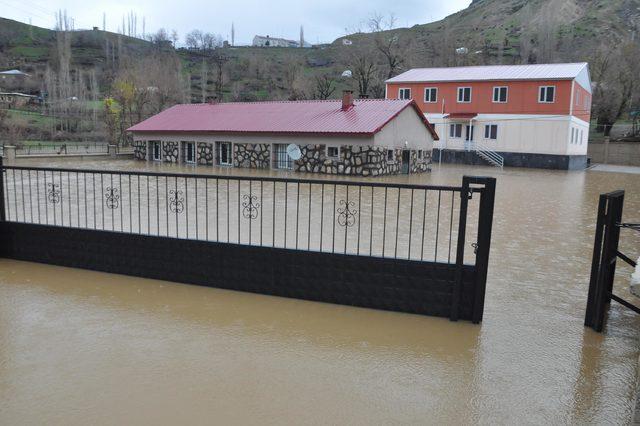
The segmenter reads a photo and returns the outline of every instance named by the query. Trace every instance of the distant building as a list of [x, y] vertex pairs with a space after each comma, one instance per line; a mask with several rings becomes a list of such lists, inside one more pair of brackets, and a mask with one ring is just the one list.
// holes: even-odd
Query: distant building
[[[128, 129], [133, 134], [135, 159], [172, 163], [190, 163], [196, 166], [227, 166], [231, 167], [293, 170], [301, 172], [365, 176], [427, 172], [430, 168], [433, 142], [439, 138], [414, 101], [400, 100], [354, 100], [352, 92], [346, 91], [342, 100], [330, 100], [176, 105]], [[290, 156], [290, 150], [299, 154]]]
[[252, 45], [258, 47], [298, 47], [299, 43], [293, 40], [289, 40], [281, 38], [272, 38], [269, 36], [262, 36], [256, 35], [254, 37]]
[[[300, 42], [292, 40], [281, 38], [273, 38], [269, 36], [263, 36], [255, 35], [252, 44], [255, 47], [284, 47], [295, 48], [300, 47]], [[312, 47], [312, 45], [306, 41], [302, 40], [305, 48]]]
[[38, 104], [39, 100], [37, 96], [22, 93], [12, 92], [0, 92], [0, 106], [4, 108], [19, 108], [24, 107], [31, 104], [32, 105]]
[[442, 137], [434, 150], [434, 158], [438, 159], [442, 152], [442, 161], [472, 163], [502, 159], [506, 166], [566, 169], [584, 168], [586, 164], [592, 90], [587, 62], [556, 64], [507, 65], [412, 69], [386, 81], [386, 99], [413, 99]]

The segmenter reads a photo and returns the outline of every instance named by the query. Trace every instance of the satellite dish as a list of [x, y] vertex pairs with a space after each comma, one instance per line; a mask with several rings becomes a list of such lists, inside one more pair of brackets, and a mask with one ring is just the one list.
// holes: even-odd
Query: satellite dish
[[300, 159], [302, 155], [301, 151], [298, 145], [294, 144], [289, 144], [286, 150], [287, 154], [291, 159], [296, 160]]

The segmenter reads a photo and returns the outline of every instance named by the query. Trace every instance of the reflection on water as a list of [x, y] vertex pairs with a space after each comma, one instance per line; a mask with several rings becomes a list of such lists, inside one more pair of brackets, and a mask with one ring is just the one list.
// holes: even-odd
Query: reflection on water
[[[628, 423], [633, 405], [640, 323], [636, 315], [614, 303], [603, 336], [582, 327], [598, 193], [620, 188], [627, 190], [624, 219], [640, 222], [640, 175], [591, 172], [571, 172], [457, 167], [447, 166], [428, 175], [388, 177], [384, 181], [458, 184], [463, 173], [498, 177], [495, 221], [484, 320], [480, 326], [432, 318], [254, 295], [4, 260], [0, 264], [0, 424], [66, 424], [285, 423], [565, 423]], [[634, 257], [639, 255], [640, 237], [624, 232], [620, 248]], [[83, 162], [81, 166], [102, 168], [165, 167], [122, 161], [115, 163]], [[626, 295], [630, 268], [620, 266], [615, 292]], [[72, 165], [57, 159], [55, 166]], [[222, 173], [240, 173], [232, 169], [222, 169]]]

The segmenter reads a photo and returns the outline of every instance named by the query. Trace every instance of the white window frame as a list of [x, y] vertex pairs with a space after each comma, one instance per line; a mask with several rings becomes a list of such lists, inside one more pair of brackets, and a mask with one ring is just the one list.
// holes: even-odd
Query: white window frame
[[[493, 141], [497, 141], [499, 128], [498, 124], [494, 123], [486, 123], [484, 126], [484, 130], [483, 139], [486, 140]], [[492, 127], [495, 126], [495, 138], [491, 138], [491, 127]], [[487, 135], [487, 131], [489, 128], [488, 137]]]
[[579, 145], [582, 145], [583, 143], [584, 135], [583, 131], [585, 130], [581, 129], [580, 130]]
[[[233, 164], [233, 145], [231, 142], [223, 141], [217, 141], [217, 146], [218, 151], [217, 155], [219, 163], [218, 165], [223, 166], [232, 166]], [[229, 146], [229, 162], [223, 162], [222, 159], [222, 148], [223, 144], [225, 144]]]
[[[492, 103], [506, 103], [508, 102], [508, 98], [509, 90], [508, 86], [494, 86], [493, 89]], [[501, 89], [505, 89], [505, 100], [503, 101], [500, 100], [500, 93]], [[498, 94], [497, 100], [496, 97], [496, 89]]]
[[[546, 86], [539, 86], [538, 97], [538, 103], [543, 103], [548, 104], [555, 103], [556, 87], [555, 85], [548, 85]], [[547, 101], [547, 92], [549, 88], [553, 88], [553, 98], [551, 101]], [[543, 91], [544, 91], [544, 100], [541, 100]]]
[[417, 150], [417, 159], [422, 160], [423, 158], [423, 151], [421, 150]]
[[[461, 139], [462, 137], [462, 123], [450, 123], [449, 132], [449, 137], [453, 139]], [[454, 128], [457, 130], [459, 128], [459, 135], [457, 135], [458, 133], [457, 131], [454, 131], [452, 136], [452, 132], [451, 129]]]
[[[472, 87], [470, 86], [462, 86], [457, 88], [457, 103], [471, 103], [472, 101]], [[464, 100], [464, 91], [465, 89], [469, 89], [469, 100], [467, 101]], [[462, 101], [460, 95], [462, 91]]]
[[[183, 155], [185, 163], [190, 164], [195, 164], [197, 161], [196, 143], [192, 141], [183, 141], [183, 148], [184, 150]], [[193, 160], [188, 160], [187, 154], [188, 150], [187, 146], [189, 146], [190, 145], [194, 146], [193, 147]]]
[[[337, 160], [340, 158], [341, 150], [339, 146], [327, 146], [326, 149], [326, 156], [328, 159]], [[329, 154], [329, 150], [331, 149], [334, 148], [337, 150], [337, 154], [336, 156], [332, 156]]]
[[[387, 154], [386, 156], [387, 162], [395, 162], [395, 150], [393, 149], [387, 149]], [[391, 159], [389, 159], [389, 155], [391, 154]]]
[[[153, 161], [162, 161], [162, 142], [160, 141], [151, 141], [151, 157]], [[155, 145], [159, 146], [159, 154], [158, 158], [156, 158], [155, 153]]]
[[[438, 88], [436, 87], [425, 87], [424, 92], [424, 102], [427, 103], [437, 103], [438, 101]], [[427, 93], [431, 94], [432, 89], [433, 90], [435, 91], [435, 98], [434, 100], [430, 100], [431, 98], [429, 95], [429, 101], [427, 98]]]
[[[411, 88], [404, 88], [400, 87], [398, 91], [398, 99], [403, 100], [410, 100], [412, 95], [411, 92]], [[404, 97], [403, 96], [403, 91], [408, 91], [408, 98]]]

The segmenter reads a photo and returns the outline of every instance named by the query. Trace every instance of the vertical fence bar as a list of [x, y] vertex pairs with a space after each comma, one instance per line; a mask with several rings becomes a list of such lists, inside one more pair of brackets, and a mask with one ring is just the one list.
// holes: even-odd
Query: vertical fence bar
[[0, 222], [6, 221], [5, 202], [5, 191], [4, 187], [5, 177], [5, 171], [3, 163], [3, 159], [4, 158], [0, 157]]
[[459, 219], [458, 238], [456, 250], [456, 266], [455, 279], [452, 291], [452, 296], [450, 318], [451, 321], [457, 321], [459, 318], [459, 309], [463, 276], [464, 258], [464, 252], [466, 237], [466, 226], [468, 202], [470, 195], [470, 178], [464, 175], [460, 195], [461, 201], [460, 206]]
[[483, 316], [487, 276], [491, 241], [495, 196], [496, 178], [484, 177], [486, 178], [472, 178], [475, 182], [484, 184], [479, 205], [479, 211], [477, 245], [476, 259], [475, 263], [476, 271], [472, 315], [472, 322], [477, 324], [481, 321]]

